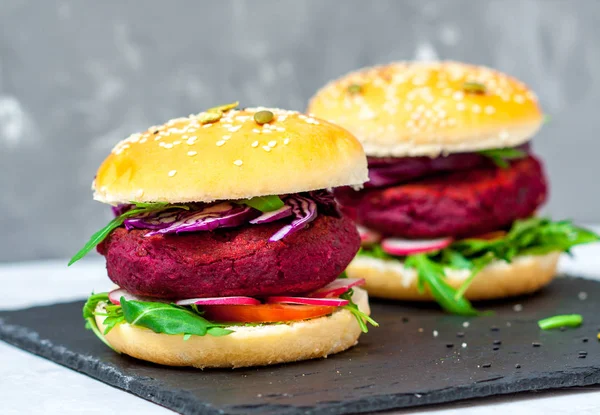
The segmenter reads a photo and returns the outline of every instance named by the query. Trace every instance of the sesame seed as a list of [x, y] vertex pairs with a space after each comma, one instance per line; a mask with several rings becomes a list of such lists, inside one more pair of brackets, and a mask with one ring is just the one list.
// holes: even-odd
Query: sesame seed
[[457, 101], [461, 101], [464, 97], [464, 93], [461, 91], [456, 91], [452, 96], [453, 99]]
[[268, 144], [269, 147], [275, 147], [277, 143], [277, 141], [273, 140], [274, 141], [270, 141]]
[[243, 125], [237, 125], [239, 126], [230, 127], [228, 130], [231, 132], [235, 132], [239, 130], [242, 126]]
[[261, 130], [255, 128], [255, 129], [252, 130], [252, 132], [260, 134], [261, 132]]
[[255, 141], [250, 145], [254, 148], [258, 147], [259, 143], [259, 141]]
[[467, 343], [463, 342], [461, 346], [463, 347], [461, 348], [466, 348], [467, 347]]
[[162, 147], [169, 149], [173, 148], [173, 144], [167, 143]]
[[224, 139], [225, 141], [230, 139], [231, 137], [231, 135], [226, 135], [222, 137], [223, 141]]
[[456, 109], [459, 111], [464, 111], [466, 109], [466, 105], [462, 102], [460, 102], [456, 104]]
[[513, 307], [513, 309], [515, 312], [519, 312], [523, 310], [523, 306], [520, 304], [515, 304]]
[[221, 146], [222, 146], [227, 142], [223, 140], [220, 140], [216, 142], [216, 146], [220, 147]]
[[485, 113], [490, 115], [495, 113], [496, 110], [495, 107], [489, 105], [485, 107]]
[[433, 330], [433, 337], [438, 337], [439, 334], [437, 330]]
[[513, 98], [514, 101], [519, 104], [523, 104], [525, 102], [525, 98], [522, 96], [524, 95], [516, 94]]
[[144, 194], [144, 190], [142, 189], [138, 189], [136, 192], [136, 197], [140, 197]]
[[238, 159], [239, 160], [236, 160], [232, 163], [235, 164], [237, 166], [241, 166], [243, 163], [243, 161]]
[[283, 142], [284, 145], [288, 145], [290, 140], [289, 138], [285, 138]]
[[465, 328], [469, 327], [470, 323], [467, 321], [466, 321], [462, 323], [462, 326]]
[[579, 292], [578, 296], [579, 300], [583, 301], [587, 299], [588, 297], [588, 296], [587, 292], [581, 291], [583, 292]]
[[267, 146], [263, 146], [262, 148], [266, 151], [269, 152], [271, 151], [271, 147]]
[[189, 156], [194, 156], [198, 153], [195, 151], [188, 151], [187, 154]]
[[212, 123], [208, 123], [203, 125], [202, 124], [202, 128], [208, 128], [212, 126], [214, 124]]
[[481, 111], [481, 106], [477, 104], [474, 104], [472, 107], [472, 112], [475, 113], [480, 113]]
[[177, 172], [176, 170], [172, 170], [168, 172], [168, 176], [171, 177], [173, 177]]

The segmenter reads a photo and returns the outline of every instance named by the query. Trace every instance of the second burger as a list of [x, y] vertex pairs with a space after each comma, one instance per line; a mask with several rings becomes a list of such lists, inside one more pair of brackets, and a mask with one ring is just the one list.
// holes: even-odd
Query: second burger
[[534, 93], [518, 80], [488, 68], [454, 62], [398, 63], [360, 70], [332, 82], [317, 93], [310, 103], [309, 112], [338, 124], [352, 132], [363, 144], [368, 157], [370, 181], [360, 192], [347, 188], [336, 191], [336, 198], [359, 225], [363, 236], [363, 248], [348, 269], [348, 275], [365, 277], [369, 293], [375, 296], [407, 300], [436, 300], [446, 311], [467, 315], [477, 313], [468, 301], [499, 298], [533, 292], [551, 281], [561, 252], [569, 251], [573, 246], [598, 240], [598, 236], [567, 221], [557, 221], [536, 217], [535, 213], [547, 197], [547, 182], [541, 163], [531, 150], [529, 141], [542, 125], [543, 116]]

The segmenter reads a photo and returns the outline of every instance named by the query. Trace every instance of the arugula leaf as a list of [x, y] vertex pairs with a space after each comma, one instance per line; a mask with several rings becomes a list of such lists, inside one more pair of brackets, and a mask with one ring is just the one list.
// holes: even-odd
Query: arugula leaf
[[236, 201], [236, 203], [241, 204], [247, 205], [264, 213], [267, 212], [274, 211], [283, 207], [284, 203], [279, 196], [275, 195], [268, 196], [259, 196], [248, 199]]
[[67, 265], [70, 266], [85, 256], [100, 243], [113, 231], [117, 228], [123, 225], [126, 218], [139, 215], [141, 214], [150, 213], [162, 210], [168, 207], [173, 208], [190, 209], [186, 206], [176, 205], [171, 206], [167, 203], [162, 202], [158, 203], [145, 203], [141, 202], [137, 203], [133, 203], [136, 207], [125, 212], [112, 220], [103, 228], [92, 235], [90, 239], [81, 250], [76, 253], [71, 259]]
[[582, 324], [583, 320], [582, 315], [578, 314], [572, 314], [568, 315], [557, 315], [543, 319], [538, 321], [538, 326], [543, 330], [547, 330], [556, 328], [567, 327], [578, 327]]
[[408, 256], [405, 263], [406, 267], [416, 269], [419, 280], [423, 281], [429, 288], [430, 292], [436, 300], [445, 310], [454, 314], [469, 316], [479, 314], [464, 297], [456, 298], [456, 291], [445, 282], [445, 276], [443, 266], [430, 259], [425, 253]]
[[120, 302], [124, 317], [129, 324], [148, 328], [157, 333], [193, 335], [202, 336], [209, 334], [215, 336], [223, 336], [231, 333], [233, 331], [224, 329], [218, 324], [212, 323], [189, 309], [171, 304], [160, 303], [156, 302], [128, 301], [122, 296]]
[[362, 332], [367, 334], [368, 330], [367, 322], [375, 327], [379, 327], [379, 324], [368, 315], [360, 310], [357, 305], [353, 302], [352, 297], [354, 292], [352, 288], [345, 293], [339, 296], [342, 299], [349, 300], [349, 304], [341, 307], [351, 312], [357, 320]]
[[[404, 260], [406, 266], [416, 269], [418, 274], [417, 287], [422, 293], [426, 283], [434, 297], [445, 310], [459, 314], [471, 313], [475, 311], [463, 297], [469, 286], [478, 273], [495, 259], [510, 262], [518, 255], [541, 255], [553, 252], [570, 252], [571, 248], [577, 245], [600, 241], [600, 236], [588, 230], [574, 226], [570, 221], [554, 221], [544, 218], [533, 217], [515, 221], [512, 227], [504, 236], [490, 240], [485, 239], [471, 238], [456, 241], [443, 250], [405, 257], [395, 257], [385, 253], [379, 244], [361, 248], [358, 254], [386, 260]], [[456, 291], [445, 282], [444, 268], [470, 270], [470, 275]]]
[[494, 149], [482, 150], [478, 152], [480, 154], [489, 158], [499, 167], [505, 169], [509, 167], [509, 160], [520, 159], [527, 157], [527, 152], [513, 148], [500, 148], [498, 149]]
[[482, 256], [471, 261], [470, 274], [468, 278], [463, 282], [456, 292], [454, 297], [457, 301], [462, 298], [474, 279], [479, 273], [482, 270], [495, 259], [493, 252], [488, 252]]
[[108, 293], [100, 293], [98, 294], [92, 294], [85, 303], [82, 311], [83, 317], [86, 322], [85, 326], [87, 330], [88, 329], [92, 330], [95, 335], [105, 344], [110, 348], [118, 353], [121, 353], [114, 349], [109, 343], [101, 332], [97, 325], [95, 318], [97, 305], [101, 302], [108, 302]]

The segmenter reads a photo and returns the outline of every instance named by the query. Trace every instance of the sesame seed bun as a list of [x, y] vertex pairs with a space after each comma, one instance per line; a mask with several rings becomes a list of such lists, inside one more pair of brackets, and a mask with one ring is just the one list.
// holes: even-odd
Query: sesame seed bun
[[[493, 262], [478, 273], [465, 293], [465, 297], [470, 300], [487, 300], [515, 296], [532, 293], [546, 285], [554, 278], [558, 261], [560, 256], [560, 252], [554, 252], [539, 256], [518, 256], [510, 263], [499, 261]], [[357, 256], [347, 269], [348, 276], [352, 278], [365, 278], [366, 283], [365, 287], [371, 296], [375, 297], [402, 300], [419, 301], [431, 301], [434, 297], [427, 291], [422, 294], [417, 291], [417, 275], [415, 270], [405, 268], [400, 260], [385, 260], [362, 256]], [[455, 289], [461, 286], [470, 273], [466, 270], [447, 270], [445, 282]]]
[[516, 146], [528, 141], [539, 129], [543, 119], [535, 94], [519, 81], [502, 73], [485, 67], [453, 62], [415, 63], [400, 62], [356, 71], [333, 81], [317, 92], [310, 102], [308, 112], [346, 128], [362, 142], [367, 155], [376, 157], [435, 156], [442, 154]]
[[[203, 336], [193, 336], [184, 342], [183, 335], [158, 334], [148, 329], [127, 324], [117, 325], [104, 337], [118, 351], [133, 357], [159, 364], [173, 366], [190, 366], [200, 368], [235, 368], [268, 365], [323, 357], [343, 351], [355, 345], [361, 333], [358, 323], [353, 315], [345, 309], [338, 309], [332, 315], [309, 320], [277, 325], [269, 325], [252, 327], [240, 326], [227, 327], [235, 332], [223, 337]], [[363, 312], [370, 314], [367, 292], [358, 288], [354, 290], [353, 300]], [[96, 321], [102, 333], [105, 329], [103, 316], [96, 316]]]
[[[277, 109], [256, 108], [241, 110], [229, 110], [216, 122], [202, 123], [208, 112], [172, 120], [161, 126], [151, 127], [143, 133], [135, 134], [117, 144], [98, 170], [93, 187], [95, 200], [112, 204], [138, 202], [206, 202], [302, 192], [346, 185], [360, 185], [368, 179], [366, 158], [360, 143], [347, 131], [330, 123], [295, 112]], [[270, 123], [258, 124], [254, 119], [254, 113], [267, 109], [275, 115]]]

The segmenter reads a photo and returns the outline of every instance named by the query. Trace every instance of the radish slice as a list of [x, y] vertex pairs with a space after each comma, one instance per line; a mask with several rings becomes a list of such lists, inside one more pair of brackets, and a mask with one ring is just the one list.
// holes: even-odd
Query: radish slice
[[387, 238], [382, 241], [381, 246], [383, 251], [391, 255], [403, 256], [439, 250], [444, 248], [450, 245], [452, 241], [452, 238], [443, 238], [427, 240], [412, 240], [396, 238]]
[[347, 300], [336, 298], [318, 298], [302, 297], [280, 296], [273, 297], [267, 297], [266, 302], [271, 304], [275, 303], [296, 304], [306, 305], [327, 306], [335, 306], [337, 307], [346, 305], [350, 302]]
[[360, 278], [339, 278], [327, 285], [309, 294], [309, 297], [318, 298], [325, 298], [336, 297], [346, 292], [353, 287], [363, 285], [365, 284], [365, 279]]
[[356, 227], [359, 233], [361, 241], [361, 245], [371, 245], [380, 241], [381, 239], [381, 235], [373, 231], [359, 225], [356, 226]]
[[250, 297], [238, 296], [233, 296], [229, 297], [223, 297], [201, 298], [186, 299], [175, 302], [175, 304], [184, 306], [193, 304], [198, 305], [258, 305], [262, 303], [258, 300]]
[[120, 305], [120, 298], [123, 297], [128, 301], [134, 301], [157, 302], [166, 302], [166, 301], [149, 297], [139, 296], [130, 293], [123, 289], [119, 288], [109, 292], [108, 296], [111, 303], [115, 305]]

